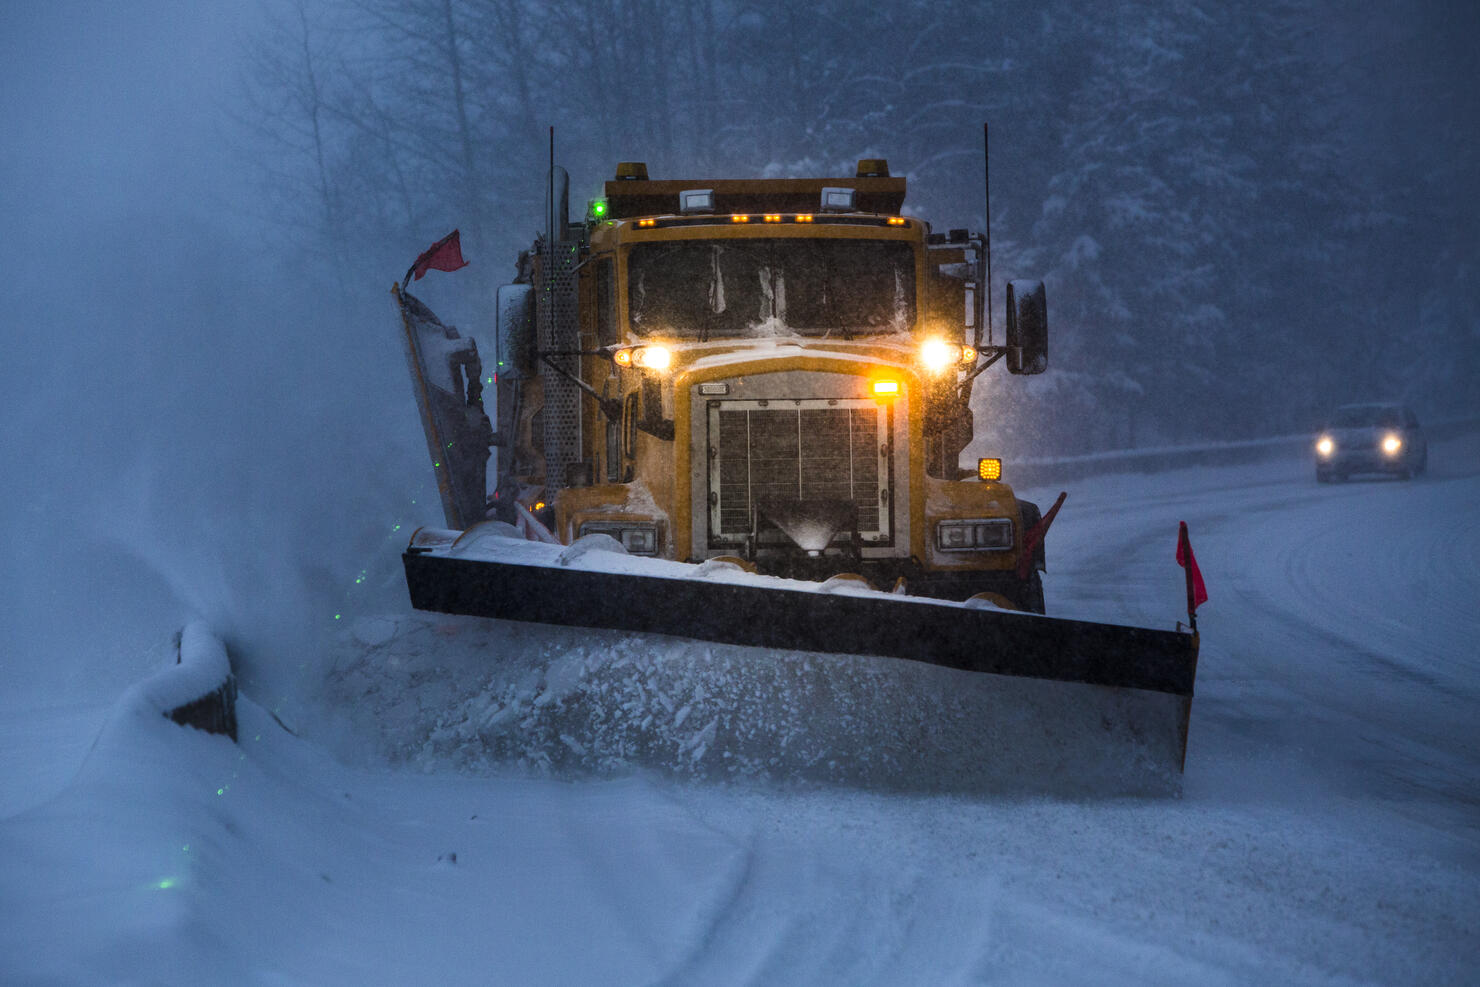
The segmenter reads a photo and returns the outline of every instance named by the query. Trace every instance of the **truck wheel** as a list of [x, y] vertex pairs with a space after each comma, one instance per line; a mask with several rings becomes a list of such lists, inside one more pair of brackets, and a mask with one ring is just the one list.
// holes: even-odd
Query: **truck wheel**
[[1035, 570], [1030, 573], [1029, 577], [1020, 584], [1017, 596], [1017, 609], [1023, 611], [1042, 615], [1045, 611], [1045, 603], [1040, 571]]
[[[1017, 505], [1019, 509], [1024, 533], [1038, 524], [1041, 519], [1041, 510], [1036, 503], [1019, 499]], [[1037, 566], [1045, 563], [1046, 553], [1044, 542], [1040, 541], [1033, 551], [1033, 564]]]

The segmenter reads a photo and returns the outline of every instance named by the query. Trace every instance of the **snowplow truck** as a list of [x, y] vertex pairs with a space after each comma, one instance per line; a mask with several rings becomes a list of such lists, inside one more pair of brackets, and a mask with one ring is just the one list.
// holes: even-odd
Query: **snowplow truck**
[[[642, 163], [622, 163], [578, 221], [570, 220], [567, 177], [554, 167], [546, 190], [546, 233], [518, 257], [516, 279], [498, 290], [494, 362], [397, 284], [394, 291], [448, 529], [418, 531], [403, 557], [414, 606], [432, 611], [665, 633], [743, 644], [906, 658], [977, 671], [1156, 693], [1164, 698], [1168, 756], [1181, 766], [1196, 657], [1195, 634], [1044, 617], [1045, 534], [1054, 514], [1016, 496], [996, 458], [959, 464], [974, 434], [970, 398], [978, 375], [999, 362], [1012, 375], [1038, 374], [1047, 366], [1046, 297], [1041, 281], [1007, 283], [1005, 337], [998, 345], [988, 326], [988, 240], [963, 229], [940, 232], [903, 210], [906, 184], [883, 160], [863, 160], [852, 178], [653, 180]], [[491, 383], [496, 400], [491, 422], [482, 395]]]

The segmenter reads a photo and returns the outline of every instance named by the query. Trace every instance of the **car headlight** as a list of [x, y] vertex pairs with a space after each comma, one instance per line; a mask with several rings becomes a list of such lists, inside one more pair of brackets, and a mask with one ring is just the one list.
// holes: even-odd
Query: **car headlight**
[[619, 542], [629, 554], [643, 556], [654, 556], [657, 550], [656, 524], [649, 522], [621, 521], [588, 521], [581, 524], [578, 530], [578, 537], [596, 533], [607, 534]]
[[1321, 436], [1316, 443], [1316, 450], [1318, 454], [1324, 457], [1332, 455], [1335, 450], [1335, 444], [1333, 439], [1329, 436]]
[[1403, 444], [1401, 437], [1393, 433], [1388, 433], [1382, 440], [1381, 447], [1384, 453], [1390, 456], [1396, 455], [1401, 449]]
[[1013, 548], [1012, 521], [1004, 518], [974, 519], [946, 520], [936, 523], [936, 541], [938, 550], [947, 551], [1002, 550]]

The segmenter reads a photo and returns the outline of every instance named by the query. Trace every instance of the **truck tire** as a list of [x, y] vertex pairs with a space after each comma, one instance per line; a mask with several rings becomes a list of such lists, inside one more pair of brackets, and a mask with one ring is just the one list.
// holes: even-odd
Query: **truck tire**
[[[1017, 503], [1020, 512], [1024, 534], [1041, 521], [1041, 512], [1039, 506], [1035, 503], [1019, 499]], [[1035, 568], [1046, 563], [1046, 555], [1044, 544], [1041, 540], [1033, 551], [1033, 564]]]
[[1016, 602], [1019, 610], [1042, 615], [1046, 613], [1041, 573], [1035, 569], [1031, 571], [1029, 577], [1021, 583]]
[[[1015, 602], [1019, 610], [1039, 614], [1045, 614], [1045, 604], [1042, 585], [1040, 567], [1046, 564], [1046, 553], [1043, 540], [1033, 549], [1030, 576], [1021, 582], [1015, 596]], [[1041, 510], [1036, 503], [1019, 499], [1017, 505], [1019, 510], [1024, 534], [1041, 521]]]

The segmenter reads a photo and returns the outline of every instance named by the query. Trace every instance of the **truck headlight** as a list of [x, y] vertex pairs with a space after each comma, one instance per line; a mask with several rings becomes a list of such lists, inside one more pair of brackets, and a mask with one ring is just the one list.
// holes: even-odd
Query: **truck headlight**
[[578, 537], [596, 533], [606, 534], [617, 540], [629, 554], [643, 556], [654, 556], [657, 551], [656, 524], [649, 522], [623, 521], [586, 521], [579, 526]]
[[661, 373], [667, 371], [672, 363], [672, 351], [665, 346], [657, 345], [649, 345], [633, 348], [626, 348], [610, 351], [614, 363], [619, 367], [628, 368], [634, 367], [651, 370]]
[[941, 373], [961, 362], [961, 347], [933, 337], [921, 343], [919, 353], [921, 363], [932, 373]]
[[633, 360], [637, 366], [660, 372], [666, 371], [670, 367], [672, 360], [672, 353], [668, 348], [658, 345], [639, 347], [633, 351]]
[[1004, 518], [974, 519], [946, 520], [936, 523], [936, 538], [937, 548], [943, 551], [1003, 550], [1013, 548], [1012, 521]]
[[1401, 437], [1394, 433], [1388, 433], [1382, 440], [1381, 447], [1384, 453], [1390, 456], [1396, 455], [1402, 449], [1402, 441]]
[[1323, 457], [1328, 457], [1333, 454], [1335, 447], [1334, 440], [1329, 436], [1322, 435], [1316, 442], [1316, 450], [1319, 455]]

